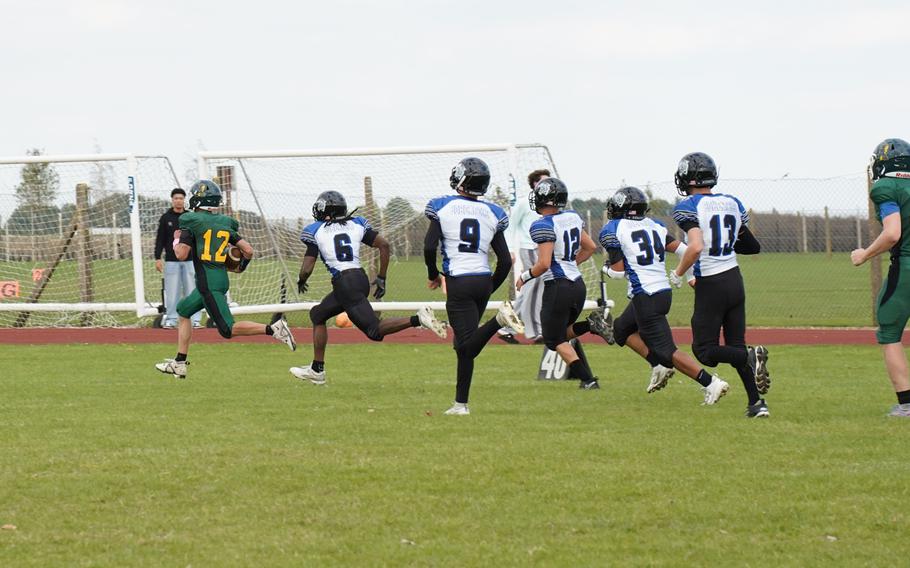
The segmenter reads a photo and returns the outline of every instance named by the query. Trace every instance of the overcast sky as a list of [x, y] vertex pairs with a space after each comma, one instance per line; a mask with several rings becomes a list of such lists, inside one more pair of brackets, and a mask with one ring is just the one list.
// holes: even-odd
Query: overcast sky
[[0, 155], [18, 155], [32, 146], [54, 153], [93, 153], [96, 142], [105, 152], [166, 153], [181, 170], [200, 142], [209, 150], [532, 142], [547, 143], [570, 189], [670, 180], [680, 155], [697, 149], [712, 154], [726, 177], [826, 177], [863, 170], [876, 143], [891, 135], [910, 139], [910, 2], [689, 2], [397, 1], [163, 1], [89, 0], [65, 2], [3, 1], [0, 66], [2, 70]]

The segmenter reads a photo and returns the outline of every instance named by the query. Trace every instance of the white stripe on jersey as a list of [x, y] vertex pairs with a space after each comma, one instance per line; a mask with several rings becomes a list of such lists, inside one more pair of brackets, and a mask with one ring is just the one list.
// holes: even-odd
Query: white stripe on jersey
[[361, 268], [360, 257], [360, 245], [367, 232], [371, 230], [369, 223], [364, 217], [357, 216], [344, 223], [334, 223], [316, 222], [306, 227], [301, 234], [301, 241], [306, 244], [313, 244], [318, 247], [320, 256], [333, 277], [337, 276], [342, 271], [354, 268]]
[[488, 255], [490, 250], [490, 245], [496, 233], [505, 230], [508, 226], [508, 218], [503, 209], [493, 203], [469, 199], [458, 195], [433, 198], [426, 206], [425, 214], [430, 219], [439, 221], [442, 232], [441, 248], [443, 259], [442, 271], [446, 276], [487, 275], [491, 274]]
[[560, 278], [575, 281], [582, 277], [581, 273], [575, 261], [581, 242], [581, 234], [584, 229], [584, 224], [580, 216], [574, 211], [569, 210], [551, 215], [544, 215], [532, 224], [530, 230], [531, 237], [535, 243], [554, 242], [554, 248], [550, 268], [540, 277], [545, 281]]
[[703, 232], [704, 248], [694, 267], [694, 273], [696, 277], [715, 275], [732, 269], [738, 266], [734, 246], [741, 228], [749, 222], [748, 214], [740, 201], [735, 197], [723, 194], [696, 194], [683, 199], [673, 211], [674, 220], [682, 229], [684, 224], [695, 222]]
[[622, 219], [611, 220], [603, 229], [600, 235], [600, 241], [605, 250], [620, 249], [624, 259], [624, 266], [629, 282], [628, 297], [643, 293], [650, 295], [670, 289], [665, 263], [665, 248], [668, 232], [666, 227], [657, 220], [646, 217], [640, 220]]

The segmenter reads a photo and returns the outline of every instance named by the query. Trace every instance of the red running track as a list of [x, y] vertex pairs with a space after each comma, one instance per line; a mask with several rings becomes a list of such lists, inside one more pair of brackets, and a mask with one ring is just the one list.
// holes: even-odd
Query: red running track
[[[171, 343], [176, 341], [176, 331], [150, 328], [24, 328], [20, 329], [0, 329], [0, 344], [67, 344], [80, 343], [110, 344]], [[876, 344], [874, 330], [866, 328], [755, 328], [747, 331], [747, 341], [751, 344], [775, 345], [780, 344], [809, 345], [813, 344], [836, 345]], [[386, 343], [428, 343], [447, 344], [452, 340], [443, 340], [426, 330], [410, 329], [385, 338]], [[370, 341], [357, 329], [330, 329], [330, 342], [336, 344], [366, 343]], [[216, 343], [224, 341], [214, 329], [194, 330], [193, 341], [199, 343]], [[674, 328], [673, 333], [677, 344], [691, 345], [691, 331], [687, 328]], [[299, 344], [312, 343], [312, 328], [294, 328], [293, 332]], [[265, 343], [274, 341], [266, 336], [237, 337], [229, 341], [248, 343]], [[904, 344], [910, 343], [910, 335], [904, 334]]]

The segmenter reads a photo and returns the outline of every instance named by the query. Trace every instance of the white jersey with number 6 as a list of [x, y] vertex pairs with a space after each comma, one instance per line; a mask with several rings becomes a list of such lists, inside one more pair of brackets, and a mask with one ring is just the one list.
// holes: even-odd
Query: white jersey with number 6
[[320, 256], [333, 277], [337, 275], [342, 271], [354, 268], [361, 268], [359, 253], [361, 244], [368, 234], [375, 235], [368, 222], [364, 217], [357, 216], [344, 223], [336, 223], [314, 222], [303, 229], [300, 239], [305, 244], [317, 245]]
[[698, 226], [703, 234], [704, 247], [699, 258], [694, 265], [694, 273], [696, 277], [715, 275], [732, 269], [738, 266], [734, 247], [741, 227], [748, 224], [749, 220], [748, 214], [740, 201], [735, 197], [723, 194], [696, 194], [683, 199], [674, 209], [673, 216], [676, 223], [685, 231], [694, 225]]
[[440, 224], [442, 235], [441, 247], [443, 260], [442, 271], [446, 276], [491, 275], [488, 255], [491, 243], [496, 233], [505, 230], [508, 226], [508, 218], [503, 209], [496, 204], [474, 200], [458, 195], [434, 198], [426, 205], [425, 214], [431, 220], [437, 220]]

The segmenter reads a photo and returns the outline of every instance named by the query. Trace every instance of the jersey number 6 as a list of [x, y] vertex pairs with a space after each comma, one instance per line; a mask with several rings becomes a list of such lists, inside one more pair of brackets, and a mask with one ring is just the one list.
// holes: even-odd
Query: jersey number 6
[[343, 262], [352, 261], [354, 257], [354, 253], [351, 244], [351, 239], [349, 235], [342, 233], [343, 234], [338, 234], [334, 237], [335, 255], [338, 261]]

